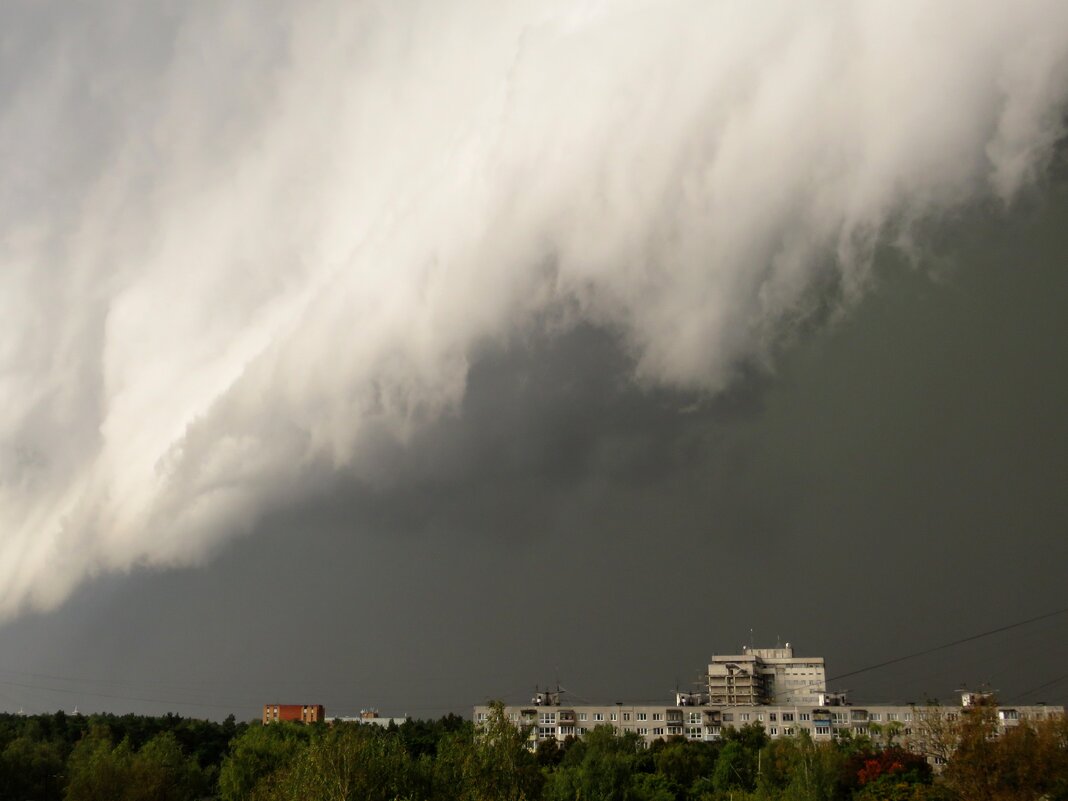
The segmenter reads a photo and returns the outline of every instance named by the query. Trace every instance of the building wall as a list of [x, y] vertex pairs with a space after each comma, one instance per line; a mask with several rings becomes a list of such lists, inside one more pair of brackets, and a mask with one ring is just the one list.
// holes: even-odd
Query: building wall
[[793, 647], [788, 646], [763, 649], [745, 647], [740, 655], [714, 655], [708, 667], [707, 680], [707, 702], [712, 705], [803, 704], [818, 704], [819, 694], [826, 691], [826, 678], [824, 660], [820, 657], [794, 657]]
[[[634, 733], [648, 745], [657, 739], [679, 736], [692, 740], [711, 741], [720, 739], [727, 728], [760, 725], [771, 739], [794, 736], [805, 730], [816, 742], [849, 735], [870, 737], [875, 743], [893, 741], [928, 757], [935, 765], [945, 758], [934, 741], [937, 722], [954, 720], [966, 712], [960, 707], [935, 707], [912, 705], [819, 706], [810, 705], [681, 706], [613, 704], [606, 706], [505, 706], [504, 711], [507, 720], [518, 726], [529, 726], [531, 747], [543, 740], [563, 740], [570, 736], [580, 737], [597, 726], [608, 725], [621, 734]], [[1065, 715], [1063, 706], [1006, 706], [996, 709], [1001, 730], [1028, 720], [1038, 720]], [[481, 704], [473, 708], [476, 725], [483, 724], [490, 718], [491, 708]]]
[[262, 724], [274, 723], [286, 721], [299, 722], [307, 724], [325, 721], [325, 708], [321, 705], [266, 704], [263, 708], [262, 717]]

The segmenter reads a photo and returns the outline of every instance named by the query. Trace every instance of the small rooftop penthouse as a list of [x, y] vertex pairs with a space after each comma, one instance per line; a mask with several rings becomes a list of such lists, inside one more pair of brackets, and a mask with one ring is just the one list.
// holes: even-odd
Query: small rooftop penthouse
[[705, 697], [692, 699], [700, 703], [721, 706], [742, 706], [820, 703], [819, 695], [826, 692], [826, 677], [823, 657], [796, 657], [789, 642], [784, 647], [758, 648], [743, 646], [741, 655], [714, 655], [708, 667]]

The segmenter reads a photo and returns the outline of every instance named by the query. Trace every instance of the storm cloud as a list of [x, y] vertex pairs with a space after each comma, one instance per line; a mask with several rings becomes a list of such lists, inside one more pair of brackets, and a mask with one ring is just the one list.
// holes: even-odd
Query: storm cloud
[[52, 18], [37, 4], [4, 8], [0, 54], [0, 304], [6, 331], [0, 346], [0, 614], [57, 606], [88, 576], [137, 566], [196, 564], [276, 510], [308, 501], [340, 474], [373, 492], [407, 480], [385, 457], [460, 412], [472, 370], [480, 361], [529, 339], [596, 329], [616, 342], [632, 382], [710, 402], [745, 374], [771, 370], [782, 347], [807, 327], [848, 313], [870, 286], [872, 255], [885, 246], [917, 259], [929, 225], [985, 203], [1006, 206], [1043, 175], [1063, 131], [1068, 85], [1068, 9], [1062, 3], [769, 3], [753, 9], [726, 2], [292, 3], [175, 4], [160, 12], [101, 2]]

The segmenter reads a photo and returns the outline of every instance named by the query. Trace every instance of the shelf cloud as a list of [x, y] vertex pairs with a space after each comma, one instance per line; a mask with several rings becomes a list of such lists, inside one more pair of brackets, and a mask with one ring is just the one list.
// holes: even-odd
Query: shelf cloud
[[469, 368], [487, 348], [584, 324], [611, 332], [632, 360], [634, 381], [710, 396], [726, 388], [743, 368], [770, 369], [777, 349], [803, 324], [843, 313], [871, 286], [869, 263], [880, 246], [923, 253], [925, 227], [974, 204], [1005, 204], [1042, 177], [1064, 128], [1068, 83], [1068, 6], [1062, 3], [878, 2], [537, 2], [175, 3], [164, 11], [103, 0], [54, 15], [43, 5], [13, 5], [0, 11], [0, 147], [5, 175], [0, 196], [0, 617], [59, 605], [79, 583], [102, 571], [196, 563], [276, 509], [306, 499], [341, 471], [371, 487], [390, 479], [379, 467], [380, 452], [461, 409]]

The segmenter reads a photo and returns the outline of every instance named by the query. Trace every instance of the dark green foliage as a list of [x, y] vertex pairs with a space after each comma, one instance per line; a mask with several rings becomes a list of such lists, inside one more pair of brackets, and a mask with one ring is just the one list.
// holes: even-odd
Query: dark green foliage
[[531, 750], [531, 730], [514, 726], [499, 704], [479, 727], [453, 714], [436, 721], [410, 721], [386, 728], [364, 725], [237, 724], [232, 717], [221, 723], [170, 716], [0, 715], [0, 801], [190, 801], [212, 799], [223, 801], [562, 801], [842, 801], [1000, 801], [1041, 798], [1068, 801], [1068, 722], [1060, 719], [1028, 723], [1001, 732], [990, 710], [983, 709], [944, 723], [945, 740], [955, 744], [943, 777], [935, 777], [924, 758], [893, 745], [878, 749], [865, 736], [815, 742], [806, 734], [769, 741], [760, 725], [726, 730], [722, 740], [710, 743], [674, 737], [646, 746], [636, 735], [602, 725], [580, 739], [541, 742]]
[[193, 801], [204, 796], [211, 787], [210, 772], [201, 768], [194, 758], [185, 756], [173, 733], [163, 731], [135, 752], [127, 738], [114, 747], [106, 727], [93, 728], [74, 748], [68, 761], [69, 780], [64, 797], [69, 801]]
[[65, 759], [61, 746], [55, 742], [22, 736], [8, 742], [0, 754], [0, 801], [21, 801], [25, 799], [60, 799], [65, 781]]
[[494, 704], [488, 721], [480, 725], [471, 736], [466, 729], [449, 734], [442, 741], [434, 771], [433, 784], [435, 798], [463, 801], [518, 801], [537, 799], [540, 795], [544, 779], [535, 757], [527, 747], [527, 730], [512, 725], [504, 716], [503, 705]]
[[711, 743], [687, 741], [681, 738], [674, 738], [653, 751], [653, 760], [656, 773], [664, 779], [673, 796], [681, 801], [692, 796], [694, 785], [702, 778], [710, 775], [716, 762], [719, 749]]
[[330, 730], [316, 732], [297, 757], [286, 767], [258, 784], [251, 796], [256, 801], [387, 801], [400, 798], [426, 797], [429, 783], [423, 773], [425, 763], [413, 761], [397, 734], [372, 725], [342, 724]]
[[398, 733], [405, 747], [413, 758], [425, 756], [432, 757], [436, 756], [438, 744], [444, 735], [465, 730], [471, 724], [460, 716], [451, 713], [437, 720], [406, 720], [398, 729]]
[[643, 750], [641, 742], [634, 734], [619, 734], [609, 725], [595, 727], [583, 740], [570, 747], [556, 771], [551, 774], [545, 789], [545, 797], [554, 801], [579, 798], [601, 801], [625, 801], [632, 797], [633, 778], [638, 772], [639, 755]]
[[283, 771], [298, 758], [305, 748], [311, 735], [311, 728], [293, 723], [278, 723], [267, 726], [252, 725], [230, 743], [230, 754], [223, 759], [218, 782], [219, 797], [225, 801], [247, 801], [261, 781], [275, 773]]

